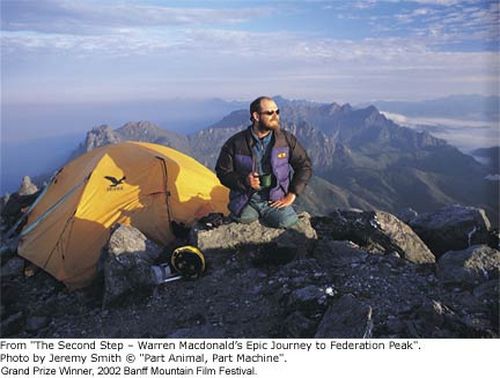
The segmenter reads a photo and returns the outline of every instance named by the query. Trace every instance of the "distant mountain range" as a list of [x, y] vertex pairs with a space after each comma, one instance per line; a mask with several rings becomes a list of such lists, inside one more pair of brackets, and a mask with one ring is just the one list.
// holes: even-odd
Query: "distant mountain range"
[[[0, 143], [2, 166], [0, 181], [0, 193], [12, 192], [16, 190], [23, 175], [39, 175], [63, 164], [66, 159], [91, 126], [102, 124], [111, 125], [115, 128], [132, 120], [148, 120], [163, 129], [183, 135], [190, 135], [220, 121], [224, 117], [234, 111], [241, 110], [245, 115], [249, 101], [230, 101], [214, 98], [197, 99], [193, 98], [171, 98], [127, 101], [71, 103], [2, 104], [2, 137]], [[385, 115], [398, 124], [419, 131], [427, 131], [457, 147], [463, 152], [468, 153], [474, 149], [498, 145], [498, 121], [478, 120], [461, 114], [479, 114], [479, 118], [489, 118], [484, 114], [497, 113], [498, 105], [493, 101], [487, 101], [499, 97], [471, 96], [450, 96], [449, 98], [429, 100], [422, 102], [404, 102], [407, 107], [414, 110], [405, 116], [400, 108], [385, 107], [380, 105], [393, 102], [375, 102], [354, 108], [361, 109], [374, 104]], [[328, 110], [330, 103], [316, 103], [304, 100], [288, 101], [295, 106], [305, 105]], [[317, 117], [310, 111], [308, 115], [314, 117], [308, 122], [316, 127]], [[475, 103], [475, 110], [471, 112], [461, 110], [469, 108]], [[433, 110], [421, 104], [434, 104]], [[447, 111], [439, 110], [442, 104]], [[232, 121], [226, 116], [226, 122]], [[456, 105], [449, 106], [450, 101]]]
[[[369, 209], [377, 208], [397, 213], [401, 209], [411, 207], [419, 212], [432, 210], [448, 204], [457, 203], [485, 208], [493, 222], [498, 219], [498, 180], [485, 179], [489, 172], [488, 168], [444, 141], [424, 132], [420, 132], [400, 126], [385, 117], [373, 106], [357, 109], [347, 104], [324, 104], [305, 101], [290, 101], [281, 97], [275, 97], [282, 112], [282, 127], [291, 131], [296, 135], [307, 150], [313, 162], [315, 177], [297, 203], [302, 207], [316, 214], [327, 214], [334, 209], [350, 207]], [[128, 123], [116, 130], [104, 125], [89, 131], [85, 143], [81, 144], [75, 154], [84, 152], [103, 144], [114, 143], [124, 140], [139, 140], [163, 144], [177, 149], [194, 157], [212, 169], [222, 145], [231, 135], [249, 125], [248, 110], [235, 110], [211, 126], [186, 136], [165, 130], [149, 122]]]

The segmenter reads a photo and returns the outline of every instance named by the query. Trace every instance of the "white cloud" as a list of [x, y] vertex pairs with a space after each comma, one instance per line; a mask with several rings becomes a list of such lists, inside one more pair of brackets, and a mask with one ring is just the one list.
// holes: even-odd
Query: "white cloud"
[[423, 4], [441, 5], [445, 6], [449, 6], [458, 4], [463, 0], [410, 0], [416, 3]]
[[412, 3], [428, 5], [433, 6], [441, 6], [445, 7], [458, 5], [463, 4], [472, 4], [479, 3], [484, 0], [357, 0], [354, 4], [361, 8], [367, 8], [375, 6], [378, 3]]
[[[114, 68], [119, 68], [128, 81], [134, 81], [134, 94], [159, 95], [170, 89], [189, 93], [214, 90], [226, 91], [226, 96], [253, 97], [256, 91], [276, 92], [299, 98], [306, 97], [319, 100], [331, 100], [332, 96], [350, 101], [392, 97], [407, 99], [420, 99], [453, 93], [492, 93], [491, 83], [498, 83], [498, 54], [490, 52], [444, 52], [442, 46], [446, 43], [466, 40], [481, 43], [489, 38], [488, 29], [491, 16], [476, 6], [462, 7], [463, 13], [451, 7], [445, 11], [423, 5], [406, 13], [406, 24], [398, 24], [392, 14], [378, 22], [377, 16], [369, 15], [388, 37], [366, 38], [359, 40], [342, 39], [299, 32], [260, 32], [243, 30], [234, 24], [277, 10], [272, 8], [232, 9], [182, 9], [118, 3], [97, 7], [95, 3], [58, 3], [60, 18], [53, 13], [31, 18], [25, 15], [2, 33], [2, 58], [8, 70], [14, 71], [18, 61], [33, 62], [32, 70], [36, 72], [42, 57], [51, 56], [49, 64], [59, 59], [63, 66], [91, 64], [96, 67], [90, 80], [103, 82], [110, 92], [102, 90], [103, 96], [127, 91], [127, 86]], [[30, 74], [33, 78], [22, 86], [13, 84], [9, 92], [22, 95], [21, 90], [33, 86], [42, 75]], [[123, 64], [132, 61], [141, 63], [126, 71]], [[86, 97], [96, 88], [84, 82]], [[46, 83], [40, 82], [38, 96], [47, 91]], [[62, 21], [48, 26], [48, 20]], [[61, 78], [62, 86], [71, 86]], [[363, 5], [374, 5], [371, 0]], [[16, 80], [23, 81], [20, 73]]]
[[400, 125], [421, 131], [427, 131], [435, 136], [443, 139], [465, 152], [471, 151], [477, 148], [494, 145], [498, 145], [499, 139], [499, 134], [497, 128], [497, 124], [492, 122], [474, 121], [461, 119], [441, 118], [411, 117], [395, 113], [381, 111], [385, 116]]
[[8, 2], [2, 6], [2, 30], [25, 31], [62, 34], [90, 34], [99, 35], [103, 33], [117, 32], [121, 29], [183, 26], [196, 25], [228, 25], [237, 24], [277, 12], [274, 8], [267, 6], [262, 6], [250, 8], [227, 8], [223, 9], [176, 7], [127, 3], [98, 4], [88, 1], [79, 2], [75, 1], [70, 2], [53, 0], [34, 2], [30, 1]]
[[[141, 59], [139, 67], [150, 61], [155, 63], [148, 73], [132, 72], [128, 75], [132, 78], [141, 75], [136, 86], [143, 86], [145, 91], [151, 91], [151, 87], [168, 88], [175, 82], [189, 81], [185, 88], [188, 93], [198, 84], [223, 82], [234, 88], [268, 87], [268, 92], [274, 92], [273, 88], [284, 88], [278, 92], [304, 98], [304, 87], [310, 93], [307, 97], [320, 100], [331, 99], [332, 92], [348, 101], [385, 98], [389, 95], [405, 99], [421, 99], [454, 93], [490, 93], [490, 84], [498, 82], [495, 61], [497, 54], [489, 52], [436, 52], [422, 40], [415, 38], [372, 38], [359, 41], [318, 38], [292, 33], [265, 33], [195, 28], [172, 32], [159, 31], [155, 32], [130, 30], [126, 33], [100, 36], [27, 34], [18, 32], [4, 32], [2, 51], [6, 52], [23, 49], [34, 56], [39, 52], [66, 59], [94, 62], [98, 56], [106, 58], [109, 66], [103, 69], [109, 73], [107, 81], [113, 80], [113, 65], [122, 66], [123, 62]], [[12, 66], [16, 60], [16, 55], [12, 55]], [[155, 77], [152, 81], [145, 80], [148, 76]], [[176, 74], [172, 73], [173, 64]]]
[[469, 65], [473, 66], [478, 57], [483, 57], [487, 60], [491, 53], [450, 53], [435, 51], [422, 38], [369, 38], [359, 41], [318, 38], [287, 32], [250, 32], [233, 30], [192, 28], [180, 30], [160, 30], [153, 32], [146, 30], [124, 30], [120, 33], [99, 36], [10, 32], [3, 32], [2, 48], [6, 51], [39, 51], [53, 50], [65, 54], [78, 53], [83, 56], [97, 52], [106, 55], [135, 55], [172, 53], [178, 55], [205, 53], [213, 56], [230, 55], [235, 58], [239, 57], [277, 59], [281, 61], [294, 60], [322, 64], [341, 62], [357, 62], [371, 68], [375, 64], [384, 64], [376, 68], [383, 68], [388, 64], [391, 68], [404, 67], [420, 67], [424, 69], [438, 69], [450, 66], [455, 66], [454, 62], [470, 59]]
[[414, 34], [426, 39], [426, 44], [449, 50], [450, 44], [456, 46], [463, 43], [472, 42], [477, 43], [479, 49], [484, 48], [484, 42], [498, 42], [499, 36], [497, 31], [499, 19], [499, 13], [492, 4], [482, 4], [482, 8], [478, 7], [479, 3], [470, 1], [447, 2], [445, 7], [436, 7], [435, 2], [425, 1], [426, 7], [401, 12], [393, 15], [395, 22], [392, 29], [386, 30], [387, 33], [394, 32], [404, 33], [409, 37]]
[[355, 2], [352, 5], [353, 7], [359, 9], [366, 9], [374, 7], [376, 4], [377, 0], [359, 0]]

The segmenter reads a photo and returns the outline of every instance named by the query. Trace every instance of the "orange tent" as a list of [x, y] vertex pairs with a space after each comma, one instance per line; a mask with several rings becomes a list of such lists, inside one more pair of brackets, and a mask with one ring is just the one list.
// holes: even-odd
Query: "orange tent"
[[147, 143], [128, 142], [100, 147], [70, 162], [58, 172], [32, 209], [21, 235], [18, 254], [45, 270], [72, 289], [88, 285], [95, 276], [97, 264], [102, 248], [108, 240], [111, 227], [117, 223], [130, 224], [142, 231], [145, 235], [164, 246], [173, 240], [172, 221], [189, 225], [212, 211], [227, 214], [228, 190], [221, 185], [213, 172], [190, 157], [165, 146]]

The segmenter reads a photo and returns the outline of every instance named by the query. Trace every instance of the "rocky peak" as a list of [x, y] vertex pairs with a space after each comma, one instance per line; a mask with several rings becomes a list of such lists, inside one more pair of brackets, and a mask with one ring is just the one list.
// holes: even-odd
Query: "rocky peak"
[[88, 152], [100, 146], [110, 144], [115, 144], [121, 142], [121, 139], [119, 135], [117, 135], [109, 125], [100, 125], [102, 126], [95, 127], [88, 132], [83, 146], [83, 152]]
[[192, 151], [187, 137], [161, 128], [157, 125], [149, 121], [141, 121], [137, 122], [129, 122], [114, 131], [124, 140], [127, 140], [161, 144], [178, 150], [187, 154], [192, 155]]
[[18, 193], [21, 196], [31, 195], [37, 192], [38, 191], [38, 187], [33, 183], [32, 182], [30, 177], [28, 176], [24, 176], [21, 183]]
[[421, 133], [417, 134], [418, 136], [419, 141], [418, 145], [421, 147], [433, 147], [444, 146], [448, 144], [445, 140], [439, 139], [433, 136], [427, 131], [422, 131]]
[[329, 104], [321, 105], [318, 109], [318, 113], [319, 113], [325, 116], [331, 116], [341, 111], [341, 106], [334, 102], [333, 102]]
[[347, 113], [352, 111], [353, 110], [352, 106], [348, 103], [347, 103], [343, 105], [342, 105], [340, 109], [343, 113]]
[[74, 151], [69, 160], [73, 159], [84, 153], [88, 152], [98, 147], [109, 144], [114, 144], [129, 140], [161, 144], [170, 147], [174, 148], [186, 154], [192, 154], [187, 137], [176, 133], [165, 130], [150, 121], [140, 121], [136, 122], [129, 122], [114, 131], [109, 125], [102, 125], [94, 128], [87, 133], [85, 142], [80, 144], [77, 150]]
[[378, 122], [382, 122], [387, 121], [387, 118], [382, 114], [381, 114], [375, 106], [369, 106], [366, 110], [367, 116], [365, 122], [365, 123], [370, 124], [376, 123], [378, 120]]
[[336, 102], [332, 102], [331, 104], [325, 105], [321, 107], [321, 112], [326, 116], [333, 116], [339, 114], [345, 114], [349, 113], [353, 110], [350, 104], [347, 103], [342, 105], [337, 104]]
[[120, 128], [115, 131], [128, 139], [141, 140], [153, 137], [156, 135], [162, 134], [165, 131], [155, 124], [149, 121], [140, 121], [136, 122], [129, 122], [124, 125]]

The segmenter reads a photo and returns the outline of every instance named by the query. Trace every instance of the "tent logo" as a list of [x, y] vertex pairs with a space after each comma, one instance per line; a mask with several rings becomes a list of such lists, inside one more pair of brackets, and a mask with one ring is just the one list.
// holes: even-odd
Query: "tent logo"
[[111, 182], [111, 183], [107, 189], [107, 191], [112, 191], [123, 190], [123, 186], [122, 185], [126, 178], [124, 175], [121, 179], [118, 179], [112, 176], [106, 176], [103, 178], [105, 178]]

